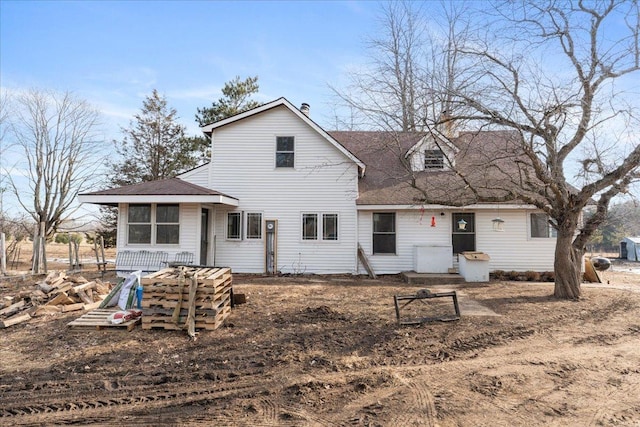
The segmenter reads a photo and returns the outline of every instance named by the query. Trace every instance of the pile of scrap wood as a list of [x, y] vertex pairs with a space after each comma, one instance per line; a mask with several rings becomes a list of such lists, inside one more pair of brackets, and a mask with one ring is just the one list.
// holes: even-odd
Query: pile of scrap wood
[[110, 292], [112, 285], [108, 282], [103, 282], [98, 279], [90, 281], [81, 276], [72, 277], [63, 272], [51, 272], [42, 280], [38, 282], [29, 289], [19, 291], [16, 295], [4, 297], [0, 305], [0, 329], [27, 321], [33, 317], [48, 314], [83, 310], [88, 311], [97, 308], [105, 297]]

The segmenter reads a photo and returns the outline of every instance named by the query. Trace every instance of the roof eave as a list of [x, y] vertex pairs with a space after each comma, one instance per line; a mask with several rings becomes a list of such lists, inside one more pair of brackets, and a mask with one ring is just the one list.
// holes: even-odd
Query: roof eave
[[201, 203], [223, 204], [229, 206], [239, 206], [239, 200], [225, 195], [133, 195], [107, 195], [85, 194], [81, 194], [77, 197], [80, 203], [87, 203], [103, 205], [116, 205], [120, 203], [180, 203], [184, 204], [188, 203], [192, 203], [196, 204]]

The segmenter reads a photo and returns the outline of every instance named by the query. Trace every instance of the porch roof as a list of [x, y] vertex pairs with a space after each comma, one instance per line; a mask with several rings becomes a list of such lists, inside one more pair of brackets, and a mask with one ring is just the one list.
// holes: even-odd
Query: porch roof
[[240, 201], [236, 198], [217, 191], [190, 183], [177, 178], [167, 179], [147, 182], [103, 190], [87, 193], [79, 194], [78, 198], [81, 203], [89, 203], [116, 206], [120, 203], [206, 203], [223, 204], [237, 207]]

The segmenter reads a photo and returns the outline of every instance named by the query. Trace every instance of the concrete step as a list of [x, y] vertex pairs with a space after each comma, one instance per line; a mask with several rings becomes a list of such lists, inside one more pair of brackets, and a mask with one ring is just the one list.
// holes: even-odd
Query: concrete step
[[411, 271], [407, 272], [402, 272], [401, 275], [404, 281], [409, 284], [422, 285], [437, 285], [460, 284], [466, 283], [462, 275], [455, 273], [450, 274], [440, 273], [418, 273]]

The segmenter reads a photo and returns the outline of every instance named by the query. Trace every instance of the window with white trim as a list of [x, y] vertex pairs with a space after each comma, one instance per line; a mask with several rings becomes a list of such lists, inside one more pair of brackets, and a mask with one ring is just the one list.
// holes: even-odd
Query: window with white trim
[[262, 239], [262, 213], [247, 213], [247, 217], [246, 238], [249, 239]]
[[318, 219], [317, 221], [318, 215], [315, 213], [304, 213], [302, 216], [302, 240], [317, 240], [318, 236], [317, 229], [318, 223]]
[[179, 221], [179, 204], [129, 204], [128, 208], [127, 223], [127, 240], [128, 244], [179, 244], [179, 234], [180, 230]]
[[311, 240], [334, 241], [338, 240], [338, 213], [302, 213], [302, 240], [307, 241]]
[[151, 204], [138, 204], [140, 205], [130, 204], [128, 208], [128, 244], [151, 244], [151, 231], [152, 227], [151, 222]]
[[373, 254], [396, 254], [396, 217], [394, 212], [383, 212], [381, 213], [373, 213]]
[[547, 214], [541, 213], [530, 213], [530, 232], [531, 238], [553, 238], [557, 237], [557, 231], [553, 225], [552, 221]]
[[227, 215], [227, 239], [232, 240], [241, 240], [241, 229], [242, 217], [241, 212], [229, 212]]
[[276, 139], [276, 168], [294, 168], [294, 159], [295, 155], [294, 146], [294, 136], [277, 136]]
[[156, 244], [179, 244], [179, 204], [158, 204], [156, 207]]
[[323, 214], [322, 235], [323, 240], [334, 241], [338, 241], [338, 214]]

